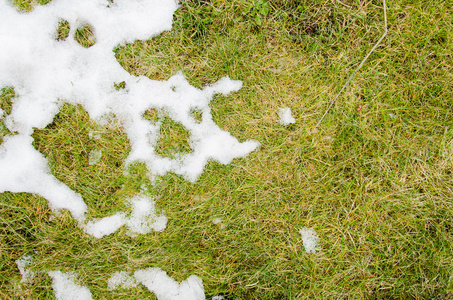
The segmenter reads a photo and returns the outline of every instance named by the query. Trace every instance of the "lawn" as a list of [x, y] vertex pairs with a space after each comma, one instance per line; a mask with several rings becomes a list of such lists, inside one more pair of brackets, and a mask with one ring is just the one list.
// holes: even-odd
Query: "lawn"
[[[53, 299], [52, 280], [45, 272], [56, 270], [76, 272], [81, 283], [90, 289], [94, 299], [157, 299], [145, 288], [108, 290], [107, 281], [114, 272], [159, 267], [179, 282], [194, 274], [203, 280], [206, 296], [224, 294], [231, 299], [453, 299], [453, 1], [396, 0], [388, 2], [388, 34], [341, 94], [318, 127], [314, 129], [330, 102], [384, 32], [383, 1], [321, 0], [184, 0], [174, 15], [173, 28], [149, 40], [119, 46], [114, 51], [118, 62], [131, 74], [162, 81], [181, 71], [192, 86], [201, 88], [226, 76], [244, 82], [241, 89], [226, 96], [217, 95], [210, 104], [214, 122], [242, 142], [255, 139], [261, 146], [246, 157], [225, 165], [211, 161], [194, 184], [173, 173], [151, 179], [144, 164], [136, 163], [125, 170], [123, 165], [131, 146], [120, 122], [99, 124], [91, 120], [82, 106], [64, 104], [52, 123], [45, 128], [35, 130], [33, 146], [47, 157], [53, 175], [84, 198], [91, 217], [101, 217], [125, 209], [123, 200], [139, 193], [155, 198], [157, 209], [169, 218], [165, 231], [130, 237], [125, 227], [99, 240], [85, 233], [66, 210], [56, 216], [43, 198], [29, 193], [0, 193], [0, 299]], [[187, 131], [179, 124], [151, 109], [144, 117], [163, 119], [157, 153], [168, 157], [191, 152]], [[34, 257], [31, 267], [37, 274], [32, 283], [23, 284], [15, 261], [27, 255]], [[306, 254], [299, 231], [303, 227], [314, 228], [319, 236], [319, 250]], [[0, 107], [8, 114], [16, 96], [13, 88], [3, 87]], [[297, 123], [285, 126], [279, 123], [278, 110], [289, 106]], [[75, 36], [88, 48], [93, 40], [88, 28]], [[32, 9], [31, 1], [15, 0], [15, 4], [24, 11]], [[102, 153], [99, 162], [89, 158], [93, 150]], [[0, 137], [13, 134], [2, 125]], [[61, 36], [66, 33], [62, 23]]]

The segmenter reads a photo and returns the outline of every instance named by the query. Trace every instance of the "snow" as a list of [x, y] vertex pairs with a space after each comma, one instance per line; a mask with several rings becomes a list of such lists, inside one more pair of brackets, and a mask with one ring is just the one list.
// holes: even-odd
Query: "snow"
[[289, 125], [295, 123], [295, 120], [293, 116], [292, 118], [291, 109], [287, 107], [285, 108], [279, 108], [279, 110], [278, 114], [280, 119], [280, 123], [283, 125]]
[[144, 196], [137, 196], [129, 200], [132, 207], [132, 212], [129, 218], [125, 222], [130, 231], [133, 236], [137, 234], [144, 234], [148, 233], [152, 230], [160, 232], [164, 230], [168, 221], [167, 217], [163, 215], [157, 216], [155, 210], [155, 202], [148, 198]]
[[75, 273], [64, 273], [60, 271], [52, 271], [47, 274], [53, 279], [52, 287], [54, 291], [57, 300], [93, 300], [92, 295], [88, 288], [80, 285], [76, 283], [76, 277]]
[[87, 211], [87, 207], [81, 196], [59, 181], [51, 174], [46, 160], [42, 154], [34, 149], [32, 145], [33, 137], [26, 135], [9, 135], [4, 137], [4, 141], [0, 146], [0, 193], [5, 191], [16, 192], [24, 192], [36, 194], [41, 196], [47, 200], [51, 209], [56, 210], [65, 209], [69, 210], [74, 218], [80, 222], [84, 220], [84, 216]]
[[167, 221], [167, 217], [163, 215], [157, 216], [155, 209], [155, 202], [149, 197], [142, 195], [138, 195], [128, 200], [132, 208], [132, 212], [128, 218], [125, 213], [118, 213], [114, 215], [103, 218], [99, 220], [95, 220], [88, 222], [85, 228], [85, 232], [97, 238], [102, 238], [103, 236], [111, 234], [118, 230], [121, 226], [125, 225], [128, 227], [131, 236], [135, 236], [138, 234], [145, 234], [151, 232], [151, 230], [158, 231], [163, 231], [166, 227]]
[[305, 227], [300, 229], [300, 234], [302, 235], [302, 239], [305, 250], [308, 253], [313, 253], [317, 251], [319, 238], [317, 233], [316, 232], [313, 228], [307, 228]]
[[[85, 232], [98, 238], [114, 233], [122, 226], [126, 226], [131, 235], [148, 233], [152, 230], [161, 231], [166, 228], [167, 218], [163, 215], [157, 215], [154, 201], [149, 196], [137, 195], [128, 200], [131, 209], [131, 213], [121, 212], [96, 220], [88, 220], [88, 208], [82, 197], [52, 175], [46, 158], [33, 147], [32, 133], [36, 128], [41, 129], [51, 123], [65, 102], [75, 105], [80, 104], [88, 113], [91, 119], [99, 123], [109, 122], [114, 118], [122, 124], [130, 142], [131, 150], [124, 164], [126, 175], [130, 165], [137, 161], [145, 163], [151, 177], [161, 176], [169, 172], [173, 172], [192, 182], [196, 182], [208, 161], [213, 160], [226, 165], [236, 158], [245, 157], [259, 146], [258, 142], [249, 140], [241, 143], [228, 132], [223, 130], [213, 122], [209, 104], [215, 94], [227, 95], [242, 88], [242, 82], [225, 77], [203, 89], [198, 89], [190, 85], [181, 72], [166, 81], [155, 81], [143, 76], [134, 76], [125, 71], [116, 60], [113, 50], [119, 45], [138, 40], [145, 40], [171, 29], [173, 14], [178, 6], [176, 0], [116, 0], [112, 3], [107, 0], [53, 0], [48, 5], [38, 6], [30, 13], [19, 13], [10, 0], [0, 0], [0, 88], [12, 87], [17, 95], [13, 100], [11, 113], [0, 110], [0, 123], [14, 134], [4, 136], [0, 148], [0, 192], [30, 193], [39, 195], [47, 200], [52, 211], [67, 209]], [[154, 292], [159, 300], [194, 299], [204, 299], [204, 289], [200, 277], [192, 276], [180, 283], [167, 276], [165, 272], [157, 268], [151, 268], [134, 272], [134, 279]], [[192, 152], [173, 159], [159, 156], [155, 150], [159, 136], [161, 122], [151, 122], [142, 117], [148, 109], [155, 109], [184, 126], [189, 133]], [[57, 299], [93, 299], [88, 288], [76, 283], [76, 274], [51, 271], [52, 285]], [[88, 48], [82, 47], [74, 38], [75, 30], [86, 25], [92, 26], [95, 37], [95, 44]], [[65, 19], [70, 27], [69, 37], [62, 41], [56, 40], [59, 23]], [[122, 286], [134, 286], [128, 277], [121, 273], [112, 276], [112, 288], [121, 282]], [[25, 281], [33, 275], [24, 268], [30, 263], [24, 258], [16, 263]], [[102, 157], [101, 151], [95, 150], [89, 155], [89, 165], [96, 165]], [[125, 82], [125, 89], [116, 89], [115, 84]], [[201, 121], [192, 115], [193, 111], [201, 112]], [[90, 138], [98, 139], [99, 135], [90, 134]]]
[[[6, 135], [0, 147], [0, 192], [25, 192], [39, 195], [46, 199], [53, 210], [68, 209], [86, 232], [101, 237], [111, 233], [120, 227], [121, 220], [125, 221], [132, 231], [138, 233], [149, 232], [148, 227], [161, 232], [165, 227], [166, 219], [160, 218], [152, 224], [144, 223], [144, 216], [137, 213], [129, 219], [123, 219], [121, 213], [101, 221], [92, 221], [87, 224], [87, 207], [82, 197], [57, 180], [50, 172], [46, 158], [33, 147], [31, 135], [35, 128], [43, 128], [48, 125], [59, 111], [63, 102], [82, 105], [92, 119], [99, 122], [114, 118], [121, 122], [130, 141], [131, 150], [125, 162], [125, 174], [131, 163], [138, 161], [146, 164], [151, 178], [173, 172], [192, 182], [197, 180], [208, 161], [213, 160], [228, 165], [234, 158], [245, 157], [260, 145], [255, 141], [240, 142], [213, 122], [209, 103], [216, 93], [226, 95], [241, 88], [242, 82], [225, 77], [212, 85], [199, 89], [192, 87], [181, 73], [177, 73], [166, 82], [155, 81], [143, 76], [134, 76], [125, 71], [117, 61], [112, 50], [117, 46], [140, 39], [148, 39], [171, 28], [173, 13], [178, 8], [175, 0], [117, 0], [111, 3], [107, 0], [54, 0], [43, 6], [37, 6], [31, 13], [18, 13], [8, 0], [0, 0], [0, 87], [13, 87], [16, 94], [10, 114], [1, 113], [4, 125], [18, 135]], [[159, 135], [161, 123], [148, 121], [143, 116], [148, 109], [156, 109], [184, 126], [190, 134], [190, 145], [194, 152], [173, 159], [159, 156], [155, 150]], [[96, 44], [88, 48], [83, 47], [73, 38], [76, 28], [90, 24], [95, 35]], [[62, 41], [56, 41], [57, 28], [62, 20], [66, 20], [70, 26], [69, 37]], [[89, 165], [96, 165], [103, 154], [95, 149], [89, 156]], [[196, 120], [192, 114], [194, 110], [202, 113], [202, 120]], [[114, 88], [118, 82], [125, 82], [125, 89]], [[140, 227], [130, 220], [139, 218]]]
[[166, 272], [158, 268], [148, 268], [150, 269], [140, 270], [134, 273], [136, 280], [144, 285], [157, 296], [158, 300], [205, 300], [204, 288], [202, 284], [202, 280], [198, 277], [193, 275], [188, 278], [179, 284], [173, 279], [166, 274]]
[[136, 287], [137, 285], [136, 281], [134, 277], [129, 274], [131, 273], [124, 271], [114, 273], [109, 279], [108, 282], [108, 289], [110, 290], [114, 290], [119, 287], [126, 288]]
[[125, 224], [125, 218], [124, 214], [118, 213], [112, 216], [105, 217], [99, 220], [95, 220], [88, 222], [85, 228], [85, 232], [97, 238], [101, 238], [104, 236], [112, 234]]
[[24, 257], [15, 261], [18, 268], [22, 277], [20, 283], [30, 283], [34, 277], [35, 273], [27, 269], [28, 266], [32, 264], [33, 258], [30, 256], [24, 256]]
[[[150, 291], [154, 293], [158, 300], [205, 300], [205, 295], [202, 281], [199, 277], [192, 275], [182, 282], [179, 283], [167, 275], [166, 272], [158, 268], [149, 268], [135, 271], [133, 278], [129, 272], [122, 271], [114, 273], [108, 281], [108, 290], [114, 290], [119, 287], [128, 288], [136, 288], [138, 283], [143, 284]], [[57, 300], [92, 300], [92, 295], [88, 288], [77, 283], [76, 274], [72, 272], [64, 273], [58, 270], [47, 273], [53, 280], [52, 287]]]
[[99, 163], [99, 162], [102, 157], [102, 151], [100, 150], [92, 150], [89, 154], [89, 158], [88, 156], [89, 161], [89, 165], [95, 165]]

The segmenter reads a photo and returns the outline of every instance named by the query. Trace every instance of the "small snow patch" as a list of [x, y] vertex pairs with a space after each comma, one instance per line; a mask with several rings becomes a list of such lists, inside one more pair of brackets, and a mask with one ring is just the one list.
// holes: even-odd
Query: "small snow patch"
[[134, 197], [129, 200], [132, 208], [132, 213], [128, 218], [125, 213], [118, 213], [114, 215], [102, 218], [103, 219], [88, 222], [85, 228], [85, 232], [97, 238], [102, 238], [102, 237], [116, 232], [121, 226], [126, 225], [130, 231], [129, 234], [134, 237], [139, 234], [147, 234], [152, 230], [160, 232], [165, 229], [168, 220], [166, 216], [164, 215], [157, 216], [155, 209], [155, 202], [148, 197], [140, 195]]
[[[130, 273], [125, 271], [117, 272], [112, 275], [108, 281], [108, 286], [109, 290], [113, 290], [119, 287], [128, 288], [136, 288], [139, 283], [143, 284], [149, 291], [154, 293], [158, 300], [205, 300], [204, 288], [201, 279], [194, 275], [179, 283], [167, 275], [166, 272], [158, 268], [149, 268], [135, 271], [134, 276], [130, 275]], [[92, 300], [92, 295], [88, 288], [77, 283], [76, 274], [71, 272], [65, 273], [58, 271], [47, 272], [53, 281], [52, 287], [57, 300]]]
[[219, 295], [215, 295], [217, 296], [213, 296], [207, 300], [226, 300], [223, 296]]
[[227, 227], [227, 223], [226, 225], [221, 218], [216, 218], [212, 220], [212, 223], [216, 225], [219, 225], [220, 229], [225, 229]]
[[318, 248], [318, 242], [319, 238], [317, 233], [316, 232], [313, 228], [303, 228], [299, 231], [302, 236], [302, 239], [305, 250], [308, 253], [315, 253]]
[[33, 259], [31, 256], [25, 256], [21, 259], [19, 259], [15, 261], [18, 268], [22, 277], [21, 281], [19, 282], [24, 283], [30, 283], [34, 277], [35, 273], [25, 268], [27, 268], [32, 263]]
[[140, 186], [140, 190], [144, 192], [148, 191], [148, 189], [146, 185], [147, 184], [143, 184]]
[[124, 214], [119, 213], [112, 216], [105, 217], [99, 220], [92, 221], [88, 222], [85, 228], [85, 232], [97, 238], [101, 238], [104, 236], [109, 235], [115, 232], [122, 226], [125, 224], [125, 218]]
[[134, 273], [136, 280], [146, 286], [150, 291], [154, 293], [159, 300], [205, 300], [204, 288], [201, 280], [198, 276], [193, 275], [180, 283], [177, 282], [166, 274], [166, 272], [158, 268], [148, 268], [150, 269], [140, 270]]
[[283, 125], [289, 125], [295, 123], [295, 119], [292, 117], [290, 108], [286, 107], [287, 108], [280, 108], [279, 111], [280, 123]]
[[117, 288], [118, 287], [127, 288], [136, 287], [137, 285], [135, 278], [131, 276], [129, 272], [123, 271], [119, 272], [117, 272], [112, 275], [108, 281], [108, 288], [109, 290], [113, 290]]
[[92, 300], [92, 295], [88, 288], [75, 283], [76, 277], [74, 273], [63, 273], [60, 271], [53, 271], [48, 273], [49, 276], [52, 277], [53, 282], [52, 287], [54, 291], [55, 296], [57, 300]]
[[89, 153], [89, 165], [94, 165], [98, 164], [100, 160], [102, 157], [102, 151], [100, 150], [94, 150]]
[[144, 196], [137, 196], [129, 200], [131, 204], [133, 210], [131, 216], [126, 220], [126, 224], [130, 231], [132, 236], [139, 234], [144, 234], [148, 233], [152, 230], [160, 232], [164, 230], [168, 221], [167, 217], [163, 215], [157, 216], [155, 209], [155, 202], [149, 198]]

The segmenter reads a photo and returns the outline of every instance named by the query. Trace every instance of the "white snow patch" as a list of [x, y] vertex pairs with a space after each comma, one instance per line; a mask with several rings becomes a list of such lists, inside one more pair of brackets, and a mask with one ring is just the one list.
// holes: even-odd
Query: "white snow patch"
[[316, 232], [313, 228], [307, 228], [305, 227], [299, 230], [299, 231], [302, 236], [302, 239], [305, 250], [308, 253], [313, 253], [317, 251], [318, 247], [318, 242], [319, 238], [317, 233]]
[[53, 271], [47, 273], [53, 279], [52, 287], [54, 291], [55, 296], [57, 300], [92, 300], [92, 295], [88, 288], [80, 285], [76, 283], [76, 275], [73, 273], [63, 273], [60, 271]]
[[295, 123], [296, 121], [294, 117], [292, 117], [291, 110], [291, 109], [287, 107], [285, 108], [279, 108], [279, 110], [278, 114], [280, 119], [280, 123], [283, 125], [289, 125]]
[[[135, 288], [139, 282], [144, 285], [150, 291], [155, 294], [158, 300], [205, 300], [204, 288], [201, 279], [194, 275], [179, 283], [167, 275], [166, 272], [158, 268], [149, 268], [135, 271], [133, 278], [129, 272], [123, 271], [114, 273], [108, 281], [108, 286], [109, 290], [113, 290], [119, 287], [128, 288]], [[76, 283], [76, 274], [71, 272], [65, 273], [58, 271], [47, 272], [53, 280], [52, 286], [57, 300], [92, 300], [92, 295], [88, 288]]]
[[128, 227], [131, 236], [135, 236], [139, 234], [147, 234], [152, 230], [160, 232], [165, 229], [168, 220], [165, 215], [156, 215], [155, 206], [155, 202], [150, 198], [142, 195], [138, 195], [128, 200], [133, 210], [128, 218], [125, 213], [118, 213], [109, 217], [105, 217], [99, 220], [95, 220], [88, 222], [85, 228], [85, 232], [97, 238], [102, 238], [103, 236], [111, 234], [118, 230], [121, 226], [125, 225]]
[[99, 162], [102, 157], [102, 151], [100, 150], [92, 150], [89, 154], [89, 158], [88, 156], [89, 161], [89, 165], [95, 165], [99, 163]]
[[111, 216], [105, 217], [99, 220], [95, 220], [88, 222], [85, 228], [85, 232], [97, 238], [101, 238], [106, 235], [109, 235], [115, 232], [122, 226], [125, 224], [125, 215], [120, 213]]
[[137, 285], [135, 278], [128, 272], [124, 271], [114, 273], [109, 279], [108, 282], [108, 288], [109, 290], [113, 290], [119, 287], [126, 288], [136, 287]]
[[33, 258], [30, 256], [25, 256], [15, 261], [18, 268], [22, 277], [20, 283], [30, 283], [36, 274], [34, 272], [27, 269], [28, 266], [32, 264]]
[[126, 220], [126, 224], [130, 231], [132, 235], [143, 234], [149, 233], [152, 230], [160, 232], [164, 230], [168, 221], [167, 217], [163, 215], [157, 216], [155, 210], [155, 202], [149, 198], [142, 196], [137, 196], [129, 200], [133, 209], [130, 217]]
[[6, 135], [0, 147], [0, 193], [7, 191], [14, 192], [25, 192], [39, 195], [48, 200], [50, 207], [54, 210], [66, 209], [70, 211], [73, 217], [77, 220], [81, 222], [85, 219], [85, 214], [87, 211], [87, 207], [81, 196], [59, 181], [51, 174], [46, 160], [42, 154], [34, 149], [32, 145], [33, 140], [31, 136], [25, 135]]
[[150, 291], [154, 293], [159, 300], [205, 300], [204, 288], [201, 280], [198, 276], [193, 275], [180, 283], [177, 282], [166, 274], [166, 272], [158, 268], [148, 268], [150, 269], [140, 270], [134, 273], [136, 280], [146, 286]]
[[[56, 179], [50, 172], [45, 158], [32, 145], [34, 128], [43, 128], [51, 123], [64, 101], [74, 105], [79, 104], [87, 111], [91, 119], [101, 122], [113, 114], [123, 125], [130, 142], [131, 150], [125, 164], [125, 173], [131, 163], [137, 161], [145, 163], [150, 173], [150, 177], [163, 175], [168, 172], [173, 172], [192, 182], [197, 180], [209, 159], [228, 165], [234, 158], [245, 157], [260, 145], [255, 140], [241, 143], [229, 133], [221, 129], [213, 122], [209, 103], [216, 92], [226, 95], [241, 88], [242, 82], [225, 77], [216, 83], [201, 90], [190, 85], [180, 72], [162, 83], [143, 76], [136, 77], [125, 71], [117, 61], [113, 49], [120, 45], [140, 39], [148, 39], [171, 28], [173, 14], [178, 5], [176, 0], [116, 0], [112, 4], [105, 0], [55, 0], [44, 6], [37, 6], [31, 13], [19, 13], [8, 0], [0, 0], [0, 83], [0, 87], [13, 87], [17, 96], [13, 99], [12, 112], [3, 117], [4, 124], [12, 132], [18, 132], [15, 136], [5, 136], [0, 148], [0, 192], [25, 192], [39, 195], [48, 200], [53, 210], [68, 209], [82, 228], [85, 222], [87, 207], [81, 196]], [[182, 124], [190, 134], [190, 144], [193, 152], [174, 159], [159, 156], [155, 150], [159, 138], [160, 124], [147, 121], [142, 115], [151, 108], [161, 110], [176, 122]], [[159, 231], [165, 229], [166, 219], [158, 217], [152, 225], [144, 221], [145, 216], [134, 212], [127, 222], [132, 231], [145, 232], [149, 226]], [[91, 48], [83, 48], [74, 38], [75, 30], [82, 25], [90, 25], [94, 31], [96, 43]], [[69, 37], [62, 41], [55, 40], [60, 20], [66, 20], [70, 26]], [[101, 223], [112, 225], [103, 236], [119, 224], [118, 217], [109, 217]], [[202, 112], [203, 118], [200, 123], [190, 113], [195, 110]], [[89, 164], [96, 164], [99, 153], [93, 153]], [[125, 89], [115, 89], [115, 83], [125, 82]], [[88, 232], [100, 232], [95, 227], [91, 221]], [[142, 226], [136, 226], [134, 219], [140, 220]]]

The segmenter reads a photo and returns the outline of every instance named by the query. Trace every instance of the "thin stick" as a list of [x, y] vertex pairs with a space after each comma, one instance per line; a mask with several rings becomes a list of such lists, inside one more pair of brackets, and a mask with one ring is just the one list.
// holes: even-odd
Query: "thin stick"
[[343, 86], [340, 91], [330, 103], [328, 107], [323, 115], [316, 125], [315, 129], [319, 126], [333, 105], [345, 88], [347, 86], [354, 76], [363, 65], [368, 58], [374, 51], [384, 38], [387, 34], [388, 31], [387, 26], [387, 15], [386, 4], [386, 0], [383, 0], [384, 14], [385, 26], [385, 30], [382, 36], [381, 37], [366, 56], [355, 70], [350, 76], [346, 82]]

